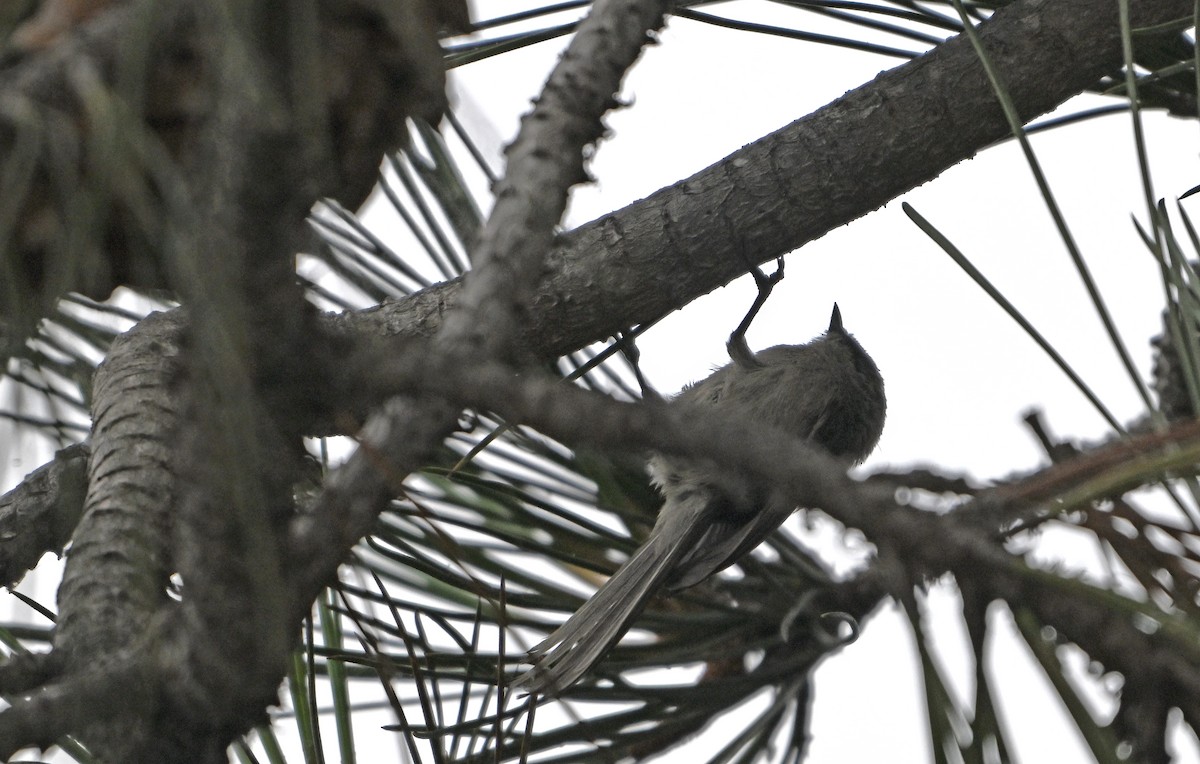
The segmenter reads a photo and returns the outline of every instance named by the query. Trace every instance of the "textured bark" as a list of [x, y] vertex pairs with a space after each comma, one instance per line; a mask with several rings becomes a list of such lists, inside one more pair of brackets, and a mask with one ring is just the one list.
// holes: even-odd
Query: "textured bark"
[[[107, 360], [98, 368], [93, 388], [94, 406], [87, 498], [83, 518], [73, 537], [59, 591], [59, 610], [53, 649], [61, 655], [63, 676], [122, 675], [145, 641], [172, 602], [167, 595], [167, 583], [174, 568], [172, 557], [173, 512], [176, 497], [175, 446], [179, 411], [169, 386], [181, 367], [178, 336], [160, 314], [149, 317], [114, 343]], [[77, 731], [83, 739], [93, 738], [101, 750], [135, 751], [155, 734], [152, 727], [131, 715], [116, 721], [105, 714], [99, 723]], [[123, 699], [137, 707], [153, 706], [145, 693]], [[117, 704], [116, 694], [108, 702]]]
[[[583, 164], [586, 151], [604, 133], [600, 117], [612, 107], [624, 75], [650, 39], [648, 32], [662, 26], [666, 4], [660, 0], [597, 0], [549, 77], [542, 98], [522, 121], [520, 133], [507, 150], [509, 165], [505, 179], [497, 185], [497, 201], [474, 249], [472, 270], [458, 311], [436, 337], [442, 355], [463, 363], [479, 358], [514, 360], [513, 373], [533, 372], [536, 355], [520, 344], [519, 332], [525, 307], [536, 288], [529, 274], [539, 272], [571, 186], [585, 179]], [[351, 486], [339, 479], [316, 499], [311, 514], [291, 537], [299, 567], [300, 602], [308, 603], [328, 581], [328, 575], [387, 505], [387, 494], [409, 473], [421, 467], [456, 425], [462, 402], [439, 395], [439, 385], [417, 391], [419, 398], [391, 403], [374, 414], [364, 430], [371, 439], [344, 465], [347, 471], [361, 475]], [[326, 529], [336, 529], [342, 543], [330, 546]], [[422, 356], [416, 347], [407, 354], [411, 360]]]
[[[53, 122], [58, 143], [30, 144], [0, 116], [0, 151], [15, 146], [31, 173], [24, 187], [6, 188], [10, 202], [21, 206], [0, 298], [0, 321], [31, 320], [65, 289], [104, 294], [117, 283], [169, 287], [190, 305], [186, 337], [176, 317], [151, 317], [116, 342], [95, 380], [88, 497], [68, 555], [51, 660], [0, 675], [15, 685], [43, 676], [41, 690], [0, 716], [0, 747], [6, 754], [28, 743], [47, 745], [68, 731], [80, 737], [100, 762], [219, 762], [232, 739], [263, 719], [283, 677], [302, 613], [281, 582], [282, 554], [306, 418], [295, 411], [320, 394], [302, 381], [329, 376], [307, 347], [315, 318], [295, 280], [294, 260], [312, 203], [323, 194], [342, 194], [355, 205], [373, 184], [381, 156], [399, 145], [408, 115], [434, 120], [444, 104], [441, 60], [434, 29], [442, 14], [460, 3], [328, 1], [305, 5], [162, 2], [151, 15], [139, 4], [109, 7], [89, 22], [91, 36], [63, 41], [17, 65], [8, 82], [38, 120]], [[181, 601], [168, 596], [169, 576], [177, 571], [185, 582]], [[130, 95], [133, 82], [149, 91], [145, 104]], [[107, 99], [106, 78], [126, 100]]]
[[[159, 255], [167, 279], [186, 298], [191, 316], [185, 374], [170, 362], [157, 365], [164, 376], [148, 383], [155, 395], [171, 398], [170, 411], [128, 412], [123, 406], [147, 403], [124, 386], [126, 362], [141, 357], [140, 343], [158, 341], [139, 325], [113, 347], [107, 372], [96, 384], [96, 447], [88, 506], [61, 589], [63, 620], [54, 648], [64, 654], [61, 674], [43, 692], [0, 717], [0, 749], [7, 752], [28, 741], [45, 744], [66, 730], [81, 734], [93, 754], [103, 761], [220, 762], [230, 741], [262, 718], [284, 674], [299, 620], [364, 528], [337, 544], [309, 545], [323, 565], [318, 579], [284, 580], [288, 534], [304, 418], [294, 415], [313, 391], [299, 382], [308, 371], [319, 381], [330, 375], [309, 352], [308, 339], [317, 333], [294, 278], [292, 259], [304, 215], [320, 187], [320, 132], [305, 101], [312, 82], [291, 45], [306, 25], [280, 5], [245, 10], [243, 31], [260, 46], [249, 52], [227, 42], [233, 26], [212, 8], [199, 12], [198, 36], [207, 42], [200, 89], [213, 95], [212, 110], [181, 163], [189, 171], [166, 196], [178, 215]], [[602, 96], [597, 104], [578, 104], [542, 123], [548, 132], [577, 118], [595, 128], [572, 132], [551, 163], [576, 167], [564, 179], [511, 184], [508, 206], [523, 223], [517, 231], [498, 222], [492, 278], [479, 280], [479, 316], [518, 300], [510, 288], [522, 270], [536, 267], [542, 253], [526, 251], [529, 238], [549, 243], [569, 186], [581, 177], [582, 146], [599, 136], [600, 122], [623, 73], [647, 39], [645, 12], [623, 20], [620, 35], [630, 42], [606, 58], [586, 48], [559, 68], [591, 80], [587, 65], [611, 64], [610, 78], [588, 83]], [[404, 437], [419, 454], [436, 446], [456, 421], [454, 404], [442, 400], [398, 418]], [[395, 483], [367, 454], [365, 480], [377, 488], [364, 516], [369, 522], [383, 509]], [[167, 573], [177, 569], [185, 582], [181, 602], [167, 598]], [[611, 0], [622, 13], [646, 7], [661, 24], [661, 4]], [[385, 21], [406, 30], [415, 19], [383, 4]], [[605, 30], [615, 10], [601, 2], [588, 22]], [[525, 194], [560, 197], [549, 215]], [[128, 520], [142, 514], [154, 520], [141, 536]], [[584, 23], [572, 48], [590, 38]], [[433, 428], [414, 437], [412, 422]], [[380, 450], [390, 456], [398, 444], [389, 441]], [[163, 432], [172, 436], [171, 448], [162, 447]]]
[[[189, 359], [193, 371], [213, 374], [212, 390], [199, 390], [195, 375], [185, 417], [198, 427], [181, 438], [173, 428], [183, 407], [169, 384], [177, 366], [178, 318], [167, 316], [147, 320], [115, 346], [95, 386], [95, 427], [87, 503], [60, 594], [62, 614], [54, 647], [62, 666], [39, 667], [31, 676], [55, 675], [38, 695], [0, 716], [0, 750], [72, 730], [89, 735], [105, 760], [217, 761], [232, 735], [259, 719], [279, 678], [280, 640], [376, 516], [401, 479], [435, 448], [458, 406], [474, 403], [540, 426], [569, 443], [648, 446], [667, 453], [710, 456], [786, 486], [799, 504], [820, 504], [920, 570], [968, 573], [981, 567], [1000, 571], [992, 591], [1008, 598], [1037, 597], [1046, 623], [1070, 617], [1097, 629], [1106, 624], [1095, 608], [1070, 607], [1010, 568], [1012, 560], [977, 528], [961, 527], [894, 506], [891, 492], [857, 487], [804, 446], [718, 421], [681, 423], [653, 408], [637, 409], [514, 377], [511, 366], [436, 366], [422, 375], [414, 352], [368, 381], [351, 366], [338, 399], [317, 401], [327, 419], [399, 391], [412, 393], [377, 410], [362, 435], [365, 446], [349, 464], [330, 477], [311, 512], [289, 520], [285, 538], [272, 515], [264, 525], [245, 524], [222, 505], [220, 442], [206, 442], [202, 432], [221, 435], [221, 423], [204, 419], [235, 386], [222, 387], [220, 369], [200, 369], [202, 354]], [[661, 315], [745, 272], [747, 255], [764, 262], [863, 214], [1004, 136], [1008, 130], [969, 45], [955, 39], [689, 179], [562, 237], [520, 326], [524, 344], [549, 357]], [[1041, 114], [1117, 67], [1121, 54], [1113, 4], [1105, 0], [1025, 0], [998, 13], [982, 32], [1023, 116]], [[260, 307], [242, 290], [230, 305], [257, 319], [292, 322], [272, 359], [268, 334], [247, 329], [251, 385], [282, 441], [295, 440], [306, 401], [284, 384], [295, 361], [297, 327], [304, 327], [282, 286], [264, 291]], [[550, 243], [545, 215], [522, 209], [523, 197], [497, 238], [499, 279], [484, 279], [469, 303], [481, 328], [496, 309], [507, 317], [497, 326], [513, 329], [510, 311], [523, 308], [504, 285], [531, 287], [536, 248]], [[326, 320], [346, 337], [367, 342], [383, 335], [434, 335], [459, 286], [450, 283], [378, 309]], [[259, 251], [271, 261], [238, 287], [263, 287], [264, 274], [280, 274], [279, 258], [293, 240], [278, 220], [256, 232], [250, 214], [230, 229], [243, 246], [231, 258]], [[267, 539], [282, 548], [283, 568], [236, 591], [251, 571], [249, 549]], [[1136, 26], [1186, 14], [1186, 2], [1134, 2]], [[284, 480], [262, 464], [271, 440], [251, 460], [265, 478], [265, 511], [279, 507]], [[227, 619], [243, 619], [261, 635], [239, 629], [232, 653], [218, 656], [222, 643], [204, 641]], [[185, 615], [164, 593], [176, 562], [193, 588]], [[1171, 669], [1190, 690], [1197, 680], [1191, 655], [1156, 664], [1156, 677]], [[195, 337], [220, 326], [220, 301], [201, 308]], [[227, 430], [266, 432], [253, 405], [251, 416]], [[319, 183], [280, 198], [286, 210], [321, 187]], [[503, 352], [515, 339], [500, 332], [482, 347]], [[1134, 636], [1114, 629], [1080, 640], [1127, 640]], [[256, 612], [275, 583], [279, 600]], [[874, 592], [896, 591], [897, 581], [883, 581]], [[247, 682], [237, 682], [237, 667], [247, 667]], [[203, 117], [211, 105], [202, 100], [194, 113]], [[578, 180], [570, 171], [550, 183]], [[182, 529], [170, 526], [181, 506]]]
[[10, 588], [16, 585], [28, 571], [33, 569], [46, 551], [59, 552], [69, 540], [82, 514], [87, 483], [86, 475], [89, 450], [87, 446], [80, 444], [58, 451], [53, 461], [29, 474], [21, 484], [0, 498], [0, 584]]
[[[877, 208], [1011, 133], [969, 41], [955, 37], [919, 58], [884, 73], [819, 110], [743, 148], [693, 176], [565, 234], [552, 253], [525, 326], [525, 343], [550, 358], [641, 323], [652, 321], [747, 272], [746, 258], [763, 264]], [[1025, 0], [1000, 9], [979, 31], [1021, 115], [1027, 120], [1051, 110], [1121, 66], [1122, 56], [1116, 3], [1109, 0]], [[371, 310], [345, 314], [335, 320], [348, 331], [431, 336], [458, 295], [459, 282], [448, 282]], [[1134, 28], [1190, 17], [1192, 5], [1182, 0], [1132, 1]]]

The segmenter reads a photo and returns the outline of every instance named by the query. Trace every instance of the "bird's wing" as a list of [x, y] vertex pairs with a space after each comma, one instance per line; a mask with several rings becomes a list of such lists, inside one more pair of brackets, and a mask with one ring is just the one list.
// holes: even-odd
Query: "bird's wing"
[[737, 512], [727, 509], [713, 519], [704, 533], [678, 562], [666, 583], [670, 590], [680, 590], [694, 585], [732, 564], [758, 545], [784, 522], [794, 509], [792, 505], [773, 497], [765, 501], [755, 512]]
[[711, 502], [707, 491], [682, 492], [675, 500], [670, 512], [664, 506], [663, 517], [646, 543], [559, 628], [529, 652], [536, 665], [516, 680], [514, 686], [532, 692], [555, 694], [574, 683], [608, 648], [620, 638], [686, 552], [693, 547], [708, 526], [706, 519]]

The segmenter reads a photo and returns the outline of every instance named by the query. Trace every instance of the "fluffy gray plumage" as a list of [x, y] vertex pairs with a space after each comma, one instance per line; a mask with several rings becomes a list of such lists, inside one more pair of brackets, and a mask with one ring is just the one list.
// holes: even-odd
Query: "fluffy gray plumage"
[[[534, 667], [516, 680], [517, 687], [554, 695], [574, 683], [621, 637], [649, 599], [660, 587], [676, 590], [691, 586], [733, 563], [767, 537], [795, 508], [749, 478], [712, 469], [702, 463], [655, 455], [649, 462], [649, 472], [665, 500], [652, 533], [631, 558], [565, 623], [529, 652]], [[861, 461], [873, 450], [882, 432], [886, 408], [883, 381], [873, 361], [842, 325], [840, 312], [835, 304], [828, 332], [806, 344], [776, 346], [755, 354], [731, 339], [730, 352], [734, 360], [699, 382], [684, 388], [671, 404], [702, 416], [709, 408], [743, 421], [766, 423], [819, 445], [849, 464]]]

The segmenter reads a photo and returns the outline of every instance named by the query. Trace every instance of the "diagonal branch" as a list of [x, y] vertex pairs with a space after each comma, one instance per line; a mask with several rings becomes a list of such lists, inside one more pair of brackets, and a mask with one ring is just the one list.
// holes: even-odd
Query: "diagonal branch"
[[[77, 140], [122, 169], [156, 234], [150, 244], [154, 269], [190, 306], [186, 358], [180, 358], [181, 320], [149, 318], [114, 344], [95, 384], [93, 447], [84, 517], [75, 533], [60, 593], [60, 616], [54, 642], [62, 687], [100, 676], [111, 677], [110, 700], [41, 722], [49, 726], [67, 718], [99, 760], [223, 762], [225, 747], [275, 700], [298, 623], [280, 582], [280, 540], [290, 515], [302, 444], [295, 410], [313, 391], [297, 381], [315, 364], [307, 345], [314, 319], [295, 280], [294, 260], [305, 215], [318, 195], [347, 180], [325, 148], [348, 160], [346, 140], [372, 143], [369, 179], [373, 180], [381, 152], [393, 148], [408, 114], [432, 115], [442, 102], [442, 69], [430, 12], [395, 18], [386, 4], [332, 0], [312, 4], [304, 14], [274, 3], [213, 3], [162, 3], [161, 16], [107, 12], [93, 23], [102, 40], [70, 43], [18, 66], [17, 82], [27, 85], [45, 60], [62, 62], [70, 89], [23, 95], [29, 110], [80, 116], [81, 128], [60, 136], [69, 154]], [[14, 216], [16, 230], [0, 238], [21, 256], [0, 261], [17, 271], [0, 292], [0, 319], [11, 319], [10, 295], [51, 300], [64, 289], [94, 286], [72, 280], [58, 235], [65, 224], [79, 226], [68, 255], [104, 255], [110, 261], [89, 266], [99, 272], [115, 266], [105, 238], [124, 213], [99, 205], [96, 216], [76, 221], [37, 185], [41, 177], [8, 200], [28, 214]], [[88, 172], [106, 164], [72, 157], [83, 169], [65, 161], [42, 174], [79, 205], [94, 182], [105, 201], [130, 201]], [[371, 77], [371, 67], [353, 65], [366, 49], [386, 84], [367, 93], [368, 124], [383, 114], [387, 126], [360, 124], [345, 134], [342, 86], [353, 90]], [[193, 89], [204, 95], [182, 121], [187, 138], [163, 148], [145, 134], [142, 122], [159, 127], [156, 109], [181, 107], [174, 98]], [[348, 26], [383, 32], [384, 44], [348, 51], [335, 44], [333, 84], [309, 59]], [[48, 737], [27, 729], [47, 704], [26, 703], [2, 718], [39, 743]], [[182, 49], [188, 80], [168, 88], [156, 66]], [[26, 252], [29, 219], [49, 215], [49, 244]], [[429, 84], [404, 69], [422, 51], [433, 82], [424, 103], [411, 92]], [[139, 160], [154, 156], [153, 169], [129, 159], [88, 132], [105, 127]], [[168, 598], [168, 576], [177, 571], [185, 581], [181, 603]], [[144, 78], [157, 84], [147, 105], [136, 98]], [[155, 22], [165, 23], [172, 35], [146, 36]], [[48, 272], [67, 279], [48, 285], [37, 280]], [[33, 147], [26, 164], [46, 160]], [[103, 37], [114, 28], [130, 38]], [[133, 676], [130, 690], [117, 680]], [[0, 143], [13, 137], [0, 128]]]
[[[498, 187], [496, 204], [474, 251], [475, 267], [465, 285], [460, 308], [438, 335], [439, 344], [456, 357], [509, 358], [517, 347], [519, 319], [552, 238], [552, 232], [565, 208], [568, 188], [584, 179], [584, 149], [602, 135], [601, 115], [616, 104], [613, 95], [649, 37], [646, 33], [662, 24], [665, 4], [657, 0], [602, 0], [593, 6], [548, 81], [543, 97], [523, 120], [521, 132], [509, 149], [509, 169]], [[353, 482], [341, 475], [333, 475], [310, 513], [295, 526], [291, 541], [293, 559], [298, 562], [299, 604], [305, 608], [329, 580], [352, 544], [366, 534], [404, 476], [428, 462], [434, 448], [448, 435], [461, 408], [456, 401], [423, 397], [390, 402], [367, 422], [359, 452], [340, 470], [354, 476]]]
[[[509, 223], [534, 226], [528, 239], [497, 245], [499, 278], [479, 278], [479, 293], [464, 300], [475, 323], [500, 315], [499, 349], [513, 347], [503, 328], [520, 326], [505, 285], [537, 290], [520, 343], [547, 357], [660, 315], [744, 272], [746, 248], [763, 262], [862, 214], [1005, 135], [1004, 121], [967, 45], [951, 40], [928, 55], [894, 71], [682, 183], [566, 236], [547, 261], [548, 277], [536, 285], [530, 276], [550, 241], [544, 219], [516, 214]], [[695, 422], [686, 427], [652, 406], [639, 410], [590, 399], [562, 387], [521, 399], [511, 367], [476, 368], [459, 359], [407, 389], [416, 395], [393, 400], [364, 430], [362, 453], [331, 478], [315, 510], [295, 523], [288, 549], [294, 584], [292, 614], [304, 612], [319, 586], [332, 580], [346, 551], [366, 530], [405, 473], [422, 463], [464, 403], [492, 408], [515, 421], [528, 421], [570, 444], [645, 445], [673, 454], [692, 449], [786, 485], [800, 503], [820, 504], [849, 525], [860, 527], [883, 545], [883, 554], [908, 560], [916, 569], [959, 572], [993, 571], [997, 595], [1048, 602], [1038, 614], [1048, 624], [1074, 619], [1088, 628], [1075, 639], [1119, 663], [1124, 648], [1146, 658], [1150, 673], [1195, 688], [1195, 656], [1172, 653], [1169, 632], [1138, 636], [1089, 603], [1064, 602], [1051, 581], [1038, 579], [979, 530], [948, 524], [895, 505], [890, 492], [855, 485], [802, 445], [739, 432], [736, 423]], [[1102, 0], [1025, 0], [997, 13], [981, 30], [1009, 84], [1013, 98], [1026, 117], [1048, 110], [1120, 63], [1114, 10]], [[459, 287], [446, 285], [379, 310], [329, 320], [351, 336], [434, 332]], [[1184, 15], [1184, 2], [1134, 2], [1135, 24], [1144, 25]], [[134, 612], [133, 628], [145, 626], [140, 606], [116, 600], [117, 613]], [[81, 609], [87, 597], [82, 589], [69, 595]], [[465, 318], [467, 328], [447, 331], [464, 337], [477, 327]], [[377, 387], [375, 400], [401, 389]], [[91, 527], [76, 536], [85, 543], [94, 540]], [[170, 477], [165, 458], [152, 465]], [[328, 409], [340, 412], [345, 401], [332, 401]], [[516, 212], [532, 198], [519, 195]], [[77, 576], [70, 585], [84, 587], [88, 582]]]
[[[1028, 566], [1018, 553], [1007, 551], [996, 531], [976, 521], [970, 508], [944, 515], [898, 504], [894, 485], [853, 482], [832, 457], [786, 435], [713, 413], [704, 419], [686, 419], [670, 406], [655, 402], [624, 403], [544, 377], [516, 378], [501, 364], [460, 367], [451, 376], [431, 352], [418, 368], [402, 361], [383, 365], [379, 376], [406, 389], [426, 389], [440, 381], [439, 390], [468, 406], [495, 411], [509, 422], [527, 424], [569, 446], [619, 450], [647, 449], [679, 456], [707, 459], [756, 477], [784, 492], [793, 505], [820, 508], [847, 526], [860, 529], [879, 548], [879, 562], [854, 586], [863, 597], [906, 596], [914, 582], [948, 573], [976, 585], [976, 594], [986, 601], [998, 599], [1032, 612], [1041, 623], [1054, 627], [1059, 639], [1072, 641], [1108, 669], [1122, 671], [1131, 687], [1181, 699], [1200, 696], [1200, 651], [1179, 613], [1136, 603], [1098, 586]], [[1110, 445], [1085, 458], [1094, 463], [1110, 463], [1136, 453], [1143, 466], [1142, 483], [1150, 476], [1192, 467], [1200, 450], [1200, 435], [1195, 424], [1180, 427], [1165, 435], [1153, 433]], [[1047, 504], [1081, 493], [1094, 499], [1130, 488], [1129, 482], [1097, 488], [1088, 469], [1067, 474], [1053, 465], [1024, 481], [1031, 489], [1007, 485], [972, 503], [977, 506], [1014, 501], [1023, 506], [1031, 494]]]
[[89, 450], [86, 445], [78, 444], [59, 451], [51, 462], [32, 472], [15, 489], [0, 497], [0, 584], [13, 588], [38, 562], [46, 551], [59, 553], [69, 541], [83, 511]]
[[[871, 211], [1009, 135], [1009, 127], [968, 41], [956, 36], [917, 59], [886, 72], [821, 109], [749, 145], [688, 178], [564, 235], [552, 252], [525, 327], [524, 343], [546, 357], [557, 356], [632, 326], [654, 320], [747, 272], [747, 259], [763, 264]], [[999, 10], [978, 28], [1020, 114], [1027, 120], [1051, 110], [1121, 66], [1122, 56], [1116, 3], [1106, 0], [1021, 0]], [[333, 320], [347, 332], [432, 335], [458, 298], [459, 282], [450, 282], [368, 311], [344, 314]], [[1184, 0], [1130, 0], [1134, 28], [1191, 18], [1192, 5]]]
[[585, 149], [599, 141], [604, 132], [601, 116], [618, 105], [615, 98], [625, 74], [650, 38], [648, 33], [661, 27], [669, 3], [652, 0], [601, 0], [595, 3], [546, 83], [532, 111], [523, 117], [518, 137], [506, 148], [507, 172], [495, 188], [496, 203], [471, 254], [474, 262], [455, 310], [438, 336], [441, 342], [470, 344], [460, 349], [465, 354], [481, 351], [488, 356], [505, 356], [511, 351], [517, 329], [535, 292], [537, 274], [553, 241], [554, 229], [565, 211], [568, 191], [573, 185], [586, 181]]
[[[172, 446], [178, 414], [169, 384], [179, 369], [180, 353], [176, 323], [157, 313], [140, 322], [135, 330], [117, 339], [95, 378], [92, 440], [85, 511], [69, 551], [59, 591], [59, 612], [53, 644], [68, 684], [73, 675], [89, 675], [133, 660], [132, 652], [150, 630], [157, 612], [170, 602], [165, 589], [174, 567], [171, 546], [171, 514], [176, 496]], [[131, 743], [146, 733], [146, 728], [124, 721], [99, 724], [100, 734], [117, 736]], [[138, 685], [138, 695], [125, 698], [130, 708], [149, 702], [149, 686]], [[72, 731], [82, 734], [97, 728], [83, 724]], [[108, 708], [98, 709], [106, 719], [112, 715]]]

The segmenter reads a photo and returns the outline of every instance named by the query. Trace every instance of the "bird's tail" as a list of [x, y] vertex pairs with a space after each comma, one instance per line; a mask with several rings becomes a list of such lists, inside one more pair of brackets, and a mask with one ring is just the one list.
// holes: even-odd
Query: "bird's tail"
[[703, 532], [703, 524], [699, 521], [710, 500], [705, 491], [696, 491], [677, 497], [675, 502], [686, 506], [665, 507], [650, 537], [612, 577], [560, 627], [530, 651], [534, 667], [518, 678], [513, 686], [528, 691], [554, 695], [572, 684], [598, 660], [606, 650], [620, 638], [682, 557], [690, 550], [691, 541]]

